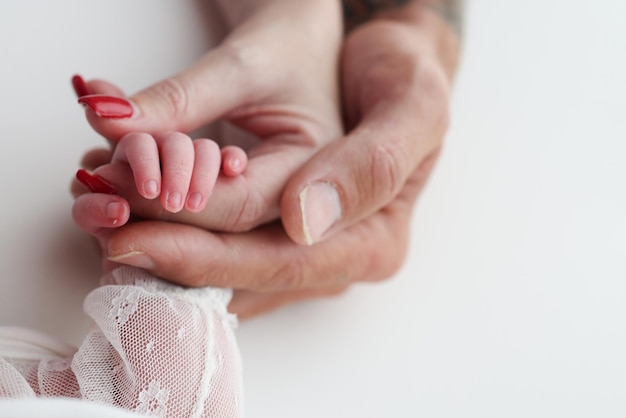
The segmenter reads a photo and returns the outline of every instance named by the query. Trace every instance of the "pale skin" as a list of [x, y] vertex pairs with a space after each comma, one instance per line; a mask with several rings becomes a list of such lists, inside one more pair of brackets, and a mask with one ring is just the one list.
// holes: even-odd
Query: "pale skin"
[[[128, 187], [134, 185], [136, 193], [146, 200], [158, 199], [164, 210], [173, 213], [185, 210], [194, 213], [204, 210], [220, 173], [226, 177], [234, 177], [239, 175], [246, 169], [247, 157], [242, 148], [231, 146], [220, 149], [215, 141], [204, 138], [192, 140], [188, 135], [178, 132], [168, 132], [156, 135], [136, 132], [125, 135], [113, 145], [112, 150], [107, 152], [107, 161], [99, 164], [92, 174], [109, 183], [111, 179], [116, 179], [116, 183], [125, 187], [114, 188], [116, 193], [129, 194]], [[78, 217], [82, 227], [84, 219], [89, 219], [91, 223], [100, 222], [103, 226], [120, 227], [127, 223], [130, 217], [130, 208], [124, 198], [120, 198], [119, 202], [103, 212], [95, 211]], [[80, 195], [89, 190], [89, 185], [80, 185], [74, 184], [75, 195]], [[99, 215], [105, 215], [105, 219], [98, 220]]]
[[[100, 237], [105, 252], [115, 261], [147, 268], [156, 275], [188, 286], [215, 285], [236, 288], [231, 309], [245, 318], [298, 300], [338, 293], [355, 282], [380, 280], [390, 277], [403, 263], [408, 241], [408, 227], [416, 200], [435, 164], [448, 123], [450, 88], [458, 60], [460, 31], [451, 8], [459, 9], [459, 2], [412, 1], [400, 7], [378, 12], [349, 32], [342, 41], [339, 76], [345, 132], [328, 141], [319, 141], [304, 160], [292, 147], [281, 154], [275, 149], [265, 150], [281, 161], [292, 153], [298, 157], [296, 166], [279, 174], [283, 178], [275, 200], [267, 198], [273, 193], [264, 194], [265, 204], [241, 208], [240, 224], [225, 216], [219, 199], [212, 199], [209, 206], [215, 210], [200, 222], [201, 228], [190, 225], [158, 221], [132, 223]], [[340, 208], [339, 216], [321, 232], [313, 235], [305, 233], [302, 197], [308, 186], [321, 183], [335, 189]], [[129, 120], [122, 124], [88, 115], [90, 122], [100, 132], [128, 129], [141, 121]], [[75, 209], [80, 213], [87, 207], [103, 207], [117, 197], [94, 194], [76, 200]], [[156, 91], [139, 103], [152, 103], [156, 107], [142, 112], [145, 117], [167, 111], [157, 107]], [[269, 80], [259, 91], [269, 92], [287, 88], [289, 76], [274, 86], [270, 73]], [[233, 103], [245, 103], [248, 92], [224, 93], [231, 109]], [[289, 68], [294, 71], [293, 54], [286, 57], [275, 50], [274, 60], [284, 57], [284, 64], [268, 69]], [[255, 120], [255, 111], [264, 107], [245, 106], [248, 120]], [[86, 219], [82, 226], [91, 233], [97, 228], [97, 223]], [[245, 26], [250, 35], [264, 26], [260, 17], [256, 26]], [[295, 112], [292, 127], [305, 126]], [[254, 67], [256, 77], [262, 79], [264, 67]], [[153, 219], [164, 218], [162, 212], [153, 209]], [[235, 234], [215, 232], [218, 228], [241, 232]], [[310, 193], [309, 197], [329, 200], [322, 195]], [[85, 160], [87, 165], [97, 163], [93, 156]], [[250, 36], [249, 48], [259, 38]], [[294, 48], [293, 53], [302, 53], [302, 48]], [[255, 97], [275, 97], [269, 93]], [[214, 197], [221, 187], [218, 180]], [[280, 215], [280, 222], [270, 222]], [[255, 157], [251, 153], [250, 168]]]
[[232, 146], [220, 150], [217, 142], [205, 138], [191, 139], [188, 135], [178, 132], [169, 132], [152, 135], [146, 133], [134, 132], [126, 135], [117, 142], [112, 153], [110, 164], [127, 163], [132, 173], [138, 194], [145, 199], [151, 200], [158, 197], [163, 208], [172, 213], [177, 213], [184, 209], [192, 213], [201, 212], [206, 206], [208, 199], [211, 195], [221, 168], [226, 175], [231, 177], [242, 173], [247, 163], [247, 156], [241, 148]]

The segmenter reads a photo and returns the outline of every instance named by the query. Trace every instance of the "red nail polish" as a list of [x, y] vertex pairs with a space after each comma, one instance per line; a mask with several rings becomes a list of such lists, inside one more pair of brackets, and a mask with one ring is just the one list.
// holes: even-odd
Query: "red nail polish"
[[79, 74], [73, 76], [71, 80], [72, 84], [73, 87], [76, 94], [79, 98], [83, 96], [90, 95], [89, 90], [85, 81]]
[[83, 169], [79, 169], [76, 174], [76, 179], [94, 193], [117, 194], [114, 188], [100, 177], [89, 172]]
[[89, 107], [97, 116], [109, 119], [119, 119], [132, 117], [133, 112], [133, 108], [130, 102], [122, 98], [105, 95], [87, 95], [79, 98], [78, 102]]

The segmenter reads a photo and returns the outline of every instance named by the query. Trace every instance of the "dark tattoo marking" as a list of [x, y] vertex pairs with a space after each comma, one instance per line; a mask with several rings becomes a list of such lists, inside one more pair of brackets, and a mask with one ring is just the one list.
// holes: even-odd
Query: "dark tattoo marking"
[[[413, 0], [342, 0], [344, 17], [347, 30], [370, 19], [379, 11], [404, 5]], [[417, 2], [425, 5], [441, 15], [453, 28], [460, 35], [462, 31], [464, 0], [417, 0]]]

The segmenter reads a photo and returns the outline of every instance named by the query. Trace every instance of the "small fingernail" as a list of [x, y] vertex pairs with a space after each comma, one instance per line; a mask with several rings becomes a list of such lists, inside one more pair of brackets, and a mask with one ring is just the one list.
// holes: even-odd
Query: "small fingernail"
[[78, 75], [78, 74], [73, 76], [71, 80], [73, 88], [75, 92], [75, 93], [79, 98], [83, 96], [89, 95], [90, 93], [86, 83], [82, 77], [82, 76]]
[[106, 215], [109, 219], [113, 220], [113, 224], [117, 224], [124, 214], [124, 207], [121, 203], [117, 202], [109, 202], [105, 207], [105, 211]]
[[140, 251], [133, 251], [115, 256], [109, 256], [108, 260], [118, 263], [132, 266], [149, 270], [155, 268], [155, 264], [153, 260], [146, 254]]
[[98, 116], [107, 119], [117, 119], [130, 118], [133, 114], [133, 106], [128, 100], [117, 97], [105, 95], [88, 95], [79, 97], [78, 102], [88, 107]]
[[299, 194], [300, 207], [303, 221], [303, 231], [307, 245], [311, 245], [318, 241], [341, 217], [342, 213], [341, 204], [337, 190], [331, 183], [318, 181], [307, 185]]
[[166, 201], [167, 203], [167, 209], [176, 212], [180, 211], [183, 205], [182, 194], [178, 192], [172, 192], [167, 195]]
[[197, 210], [202, 202], [202, 194], [198, 193], [199, 192], [194, 192], [188, 197], [187, 202], [187, 207], [191, 210]]
[[156, 180], [151, 179], [144, 182], [144, 194], [149, 198], [154, 198], [158, 196], [159, 195], [158, 184]]

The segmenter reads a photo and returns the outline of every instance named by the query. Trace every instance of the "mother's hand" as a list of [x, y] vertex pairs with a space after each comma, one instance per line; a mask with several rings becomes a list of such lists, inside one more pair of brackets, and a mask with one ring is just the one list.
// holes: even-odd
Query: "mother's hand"
[[[92, 127], [114, 144], [129, 132], [144, 132], [158, 134], [169, 131], [191, 132], [220, 119], [226, 120], [259, 139], [248, 151], [248, 165], [243, 175], [235, 178], [221, 178], [216, 185], [208, 209], [199, 214], [184, 212], [169, 215], [157, 202], [141, 198], [134, 188], [119, 183], [118, 191], [130, 201], [134, 213], [146, 219], [159, 219], [192, 224], [211, 230], [243, 231], [279, 218], [281, 193], [292, 174], [321, 147], [343, 135], [338, 90], [338, 61], [342, 29], [340, 8], [337, 0], [264, 0], [242, 0], [234, 2], [225, 1], [223, 6], [235, 27], [219, 46], [209, 52], [195, 65], [128, 98], [113, 84], [100, 80], [92, 80], [86, 83], [77, 78], [75, 86]], [[105, 150], [95, 150], [86, 156], [85, 165], [91, 168], [107, 161], [111, 154]], [[83, 190], [74, 184], [76, 194]]]
[[[107, 252], [114, 261], [146, 268], [157, 275], [182, 284], [194, 286], [211, 285], [233, 287], [237, 290], [230, 308], [244, 318], [301, 298], [337, 293], [356, 281], [371, 281], [390, 277], [402, 264], [406, 251], [413, 205], [433, 167], [448, 123], [449, 85], [456, 67], [457, 47], [455, 34], [438, 16], [421, 7], [409, 8], [399, 15], [389, 15], [363, 25], [347, 37], [344, 48], [342, 76], [345, 114], [350, 131], [347, 136], [326, 146], [298, 171], [288, 183], [281, 203], [283, 224], [272, 223], [245, 233], [214, 233], [191, 226], [160, 222], [143, 222], [130, 224], [108, 235], [104, 243]], [[83, 195], [76, 205], [88, 205], [103, 195]]]

